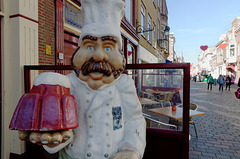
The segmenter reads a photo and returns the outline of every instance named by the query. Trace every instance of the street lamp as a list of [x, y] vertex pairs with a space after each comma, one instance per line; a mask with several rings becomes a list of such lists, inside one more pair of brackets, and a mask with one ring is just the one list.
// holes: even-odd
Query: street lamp
[[169, 35], [170, 27], [168, 26], [166, 26], [164, 30], [164, 35], [163, 39], [157, 39], [157, 43], [160, 45], [161, 49], [166, 50], [165, 53], [166, 54], [168, 54], [169, 49], [169, 45], [167, 42], [167, 49], [165, 45], [162, 45], [166, 43], [164, 42], [167, 41], [168, 43], [169, 39]]
[[169, 40], [168, 37], [169, 39], [169, 35], [170, 27], [168, 26], [166, 26], [164, 30], [164, 38], [162, 39], [158, 39], [156, 40], [160, 43], [162, 43]]
[[164, 32], [165, 37], [167, 37], [167, 41], [168, 39], [170, 28], [169, 26], [166, 26]]

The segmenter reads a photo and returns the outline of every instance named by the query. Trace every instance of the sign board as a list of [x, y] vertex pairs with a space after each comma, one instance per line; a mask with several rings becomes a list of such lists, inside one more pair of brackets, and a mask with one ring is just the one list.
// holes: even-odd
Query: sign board
[[46, 45], [46, 53], [45, 51], [46, 55], [51, 55], [51, 46], [50, 45]]
[[82, 28], [83, 22], [83, 16], [81, 10], [80, 10], [74, 6], [67, 2], [65, 4], [65, 22], [73, 26], [78, 28]]
[[64, 59], [64, 57], [63, 53], [59, 53], [59, 59], [62, 60]]

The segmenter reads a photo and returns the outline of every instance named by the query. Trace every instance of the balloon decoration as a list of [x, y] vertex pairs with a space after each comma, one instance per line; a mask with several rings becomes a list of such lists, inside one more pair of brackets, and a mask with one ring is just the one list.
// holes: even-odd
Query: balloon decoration
[[223, 44], [219, 44], [219, 46], [221, 49], [225, 49], [227, 47], [227, 43], [221, 43]]
[[208, 46], [206, 45], [204, 46], [200, 46], [200, 49], [204, 51], [208, 49]]

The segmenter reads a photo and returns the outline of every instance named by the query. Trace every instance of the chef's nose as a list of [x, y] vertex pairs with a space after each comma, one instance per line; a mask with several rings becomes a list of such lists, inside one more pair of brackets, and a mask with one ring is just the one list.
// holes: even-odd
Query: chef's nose
[[96, 43], [95, 49], [94, 50], [92, 54], [92, 58], [96, 61], [104, 61], [102, 60], [108, 61], [109, 59], [108, 55], [105, 50], [103, 41], [99, 38]]
[[92, 57], [93, 55], [93, 59], [96, 61], [100, 61], [104, 60], [105, 56], [105, 54], [100, 45], [97, 45], [97, 46], [94, 51]]

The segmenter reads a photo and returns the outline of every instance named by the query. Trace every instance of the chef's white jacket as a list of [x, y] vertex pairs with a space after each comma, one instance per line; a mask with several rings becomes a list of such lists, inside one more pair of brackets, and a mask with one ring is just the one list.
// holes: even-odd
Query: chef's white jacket
[[126, 149], [133, 150], [138, 153], [139, 157], [142, 158], [146, 143], [145, 139], [146, 133], [146, 124], [143, 116], [142, 115], [142, 108], [136, 93], [136, 89], [133, 80], [127, 75], [123, 74], [112, 83], [104, 85], [97, 90], [92, 90], [86, 82], [80, 80], [75, 73], [67, 75], [71, 83], [71, 89], [70, 87], [71, 94], [75, 96], [77, 104], [77, 110], [79, 123], [79, 127], [73, 130], [74, 137], [69, 143], [61, 144], [53, 149], [43, 146], [46, 150], [52, 153], [59, 151], [66, 145], [65, 150], [73, 159], [85, 159], [89, 158], [98, 159], [106, 159], [116, 153]]

